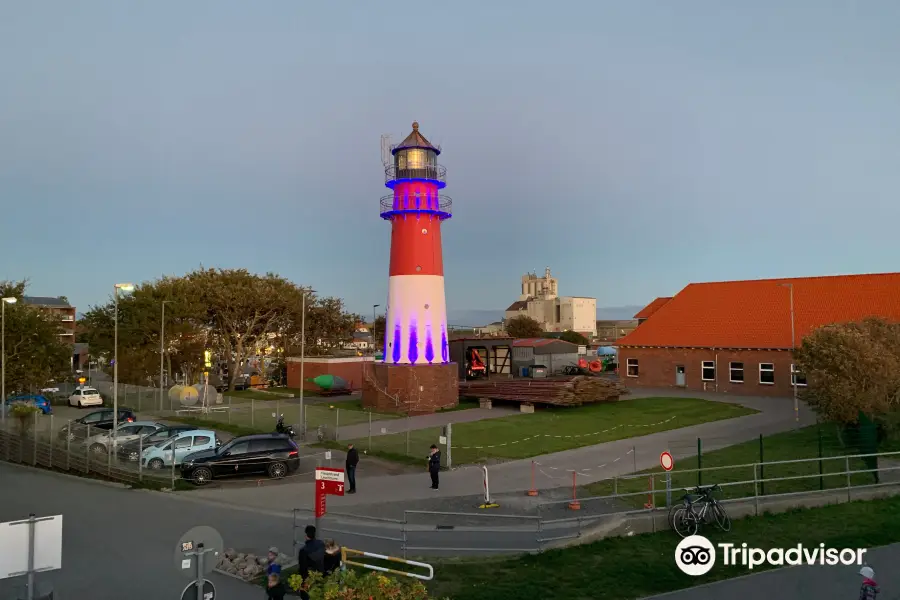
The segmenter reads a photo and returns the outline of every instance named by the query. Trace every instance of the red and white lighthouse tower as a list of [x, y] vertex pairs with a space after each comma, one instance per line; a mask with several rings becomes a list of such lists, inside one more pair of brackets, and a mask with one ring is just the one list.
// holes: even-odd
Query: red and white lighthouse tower
[[[446, 170], [436, 162], [441, 150], [431, 144], [419, 131], [419, 124], [414, 121], [412, 133], [390, 151], [394, 160], [385, 168], [385, 185], [393, 192], [381, 199], [380, 212], [382, 218], [391, 222], [392, 227], [386, 325], [383, 362], [375, 365], [374, 371], [380, 386], [379, 400], [366, 402], [390, 410], [391, 396], [400, 411], [425, 412], [457, 403], [458, 380], [457, 365], [450, 363], [447, 324], [441, 236], [441, 223], [451, 217], [451, 199], [439, 193], [446, 185]], [[363, 390], [370, 398], [377, 392]]]

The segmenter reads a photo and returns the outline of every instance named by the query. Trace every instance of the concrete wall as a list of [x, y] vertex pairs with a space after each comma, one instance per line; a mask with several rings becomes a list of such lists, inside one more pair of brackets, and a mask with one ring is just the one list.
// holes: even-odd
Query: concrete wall
[[[792, 397], [793, 393], [791, 378], [792, 355], [789, 351], [767, 350], [733, 350], [621, 347], [618, 352], [619, 370], [623, 383], [628, 387], [648, 387], [657, 388], [676, 387], [676, 366], [683, 365], [685, 369], [685, 385], [682, 389], [719, 392], [737, 395]], [[774, 364], [774, 384], [760, 383], [760, 363]], [[733, 363], [743, 363], [744, 383], [731, 381], [729, 365]], [[715, 367], [713, 381], [703, 381], [703, 362], [711, 362]], [[627, 366], [629, 359], [638, 359], [638, 377], [629, 376]]]

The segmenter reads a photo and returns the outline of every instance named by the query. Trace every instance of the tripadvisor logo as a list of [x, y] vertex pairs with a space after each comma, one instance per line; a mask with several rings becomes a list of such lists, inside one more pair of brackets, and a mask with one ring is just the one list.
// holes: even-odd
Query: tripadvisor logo
[[726, 566], [743, 566], [750, 570], [761, 565], [781, 566], [814, 565], [865, 565], [863, 558], [868, 549], [838, 548], [826, 548], [824, 542], [815, 547], [805, 547], [801, 544], [788, 548], [774, 548], [767, 550], [751, 547], [746, 544], [720, 543], [716, 546], [704, 536], [694, 535], [682, 539], [675, 551], [675, 562], [681, 571], [692, 576], [699, 576], [708, 573], [716, 563], [717, 553], [721, 558], [721, 563]]

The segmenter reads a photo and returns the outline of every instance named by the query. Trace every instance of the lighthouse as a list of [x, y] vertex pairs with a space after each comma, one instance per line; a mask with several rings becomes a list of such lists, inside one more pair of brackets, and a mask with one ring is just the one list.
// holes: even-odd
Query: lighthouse
[[440, 192], [446, 187], [446, 169], [437, 163], [441, 150], [429, 142], [419, 130], [419, 123], [413, 122], [411, 133], [391, 150], [392, 161], [385, 168], [385, 186], [392, 192], [380, 199], [380, 217], [391, 224], [391, 238], [386, 322], [383, 359], [375, 365], [364, 387], [364, 404], [384, 410], [418, 413], [425, 413], [458, 404], [458, 366], [450, 362], [443, 264], [441, 229], [443, 222], [451, 217], [452, 200]]

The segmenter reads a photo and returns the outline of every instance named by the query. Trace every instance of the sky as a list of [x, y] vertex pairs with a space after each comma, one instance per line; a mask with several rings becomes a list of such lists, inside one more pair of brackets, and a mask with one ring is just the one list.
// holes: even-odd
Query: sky
[[418, 120], [422, 134], [442, 147], [454, 217], [442, 224], [448, 309], [503, 309], [519, 295], [521, 274], [550, 265], [564, 295], [595, 296], [599, 307], [642, 305], [696, 281], [894, 271], [899, 265], [900, 184], [900, 3], [892, 1], [681, 2], [527, 1], [400, 3], [194, 0], [0, 2], [0, 279], [29, 279], [31, 295], [66, 295], [80, 310], [107, 300], [116, 282], [140, 282], [205, 266], [272, 271], [344, 301], [364, 316], [386, 301], [390, 226], [378, 217], [379, 198], [385, 194], [379, 136], [390, 133], [397, 144]]

